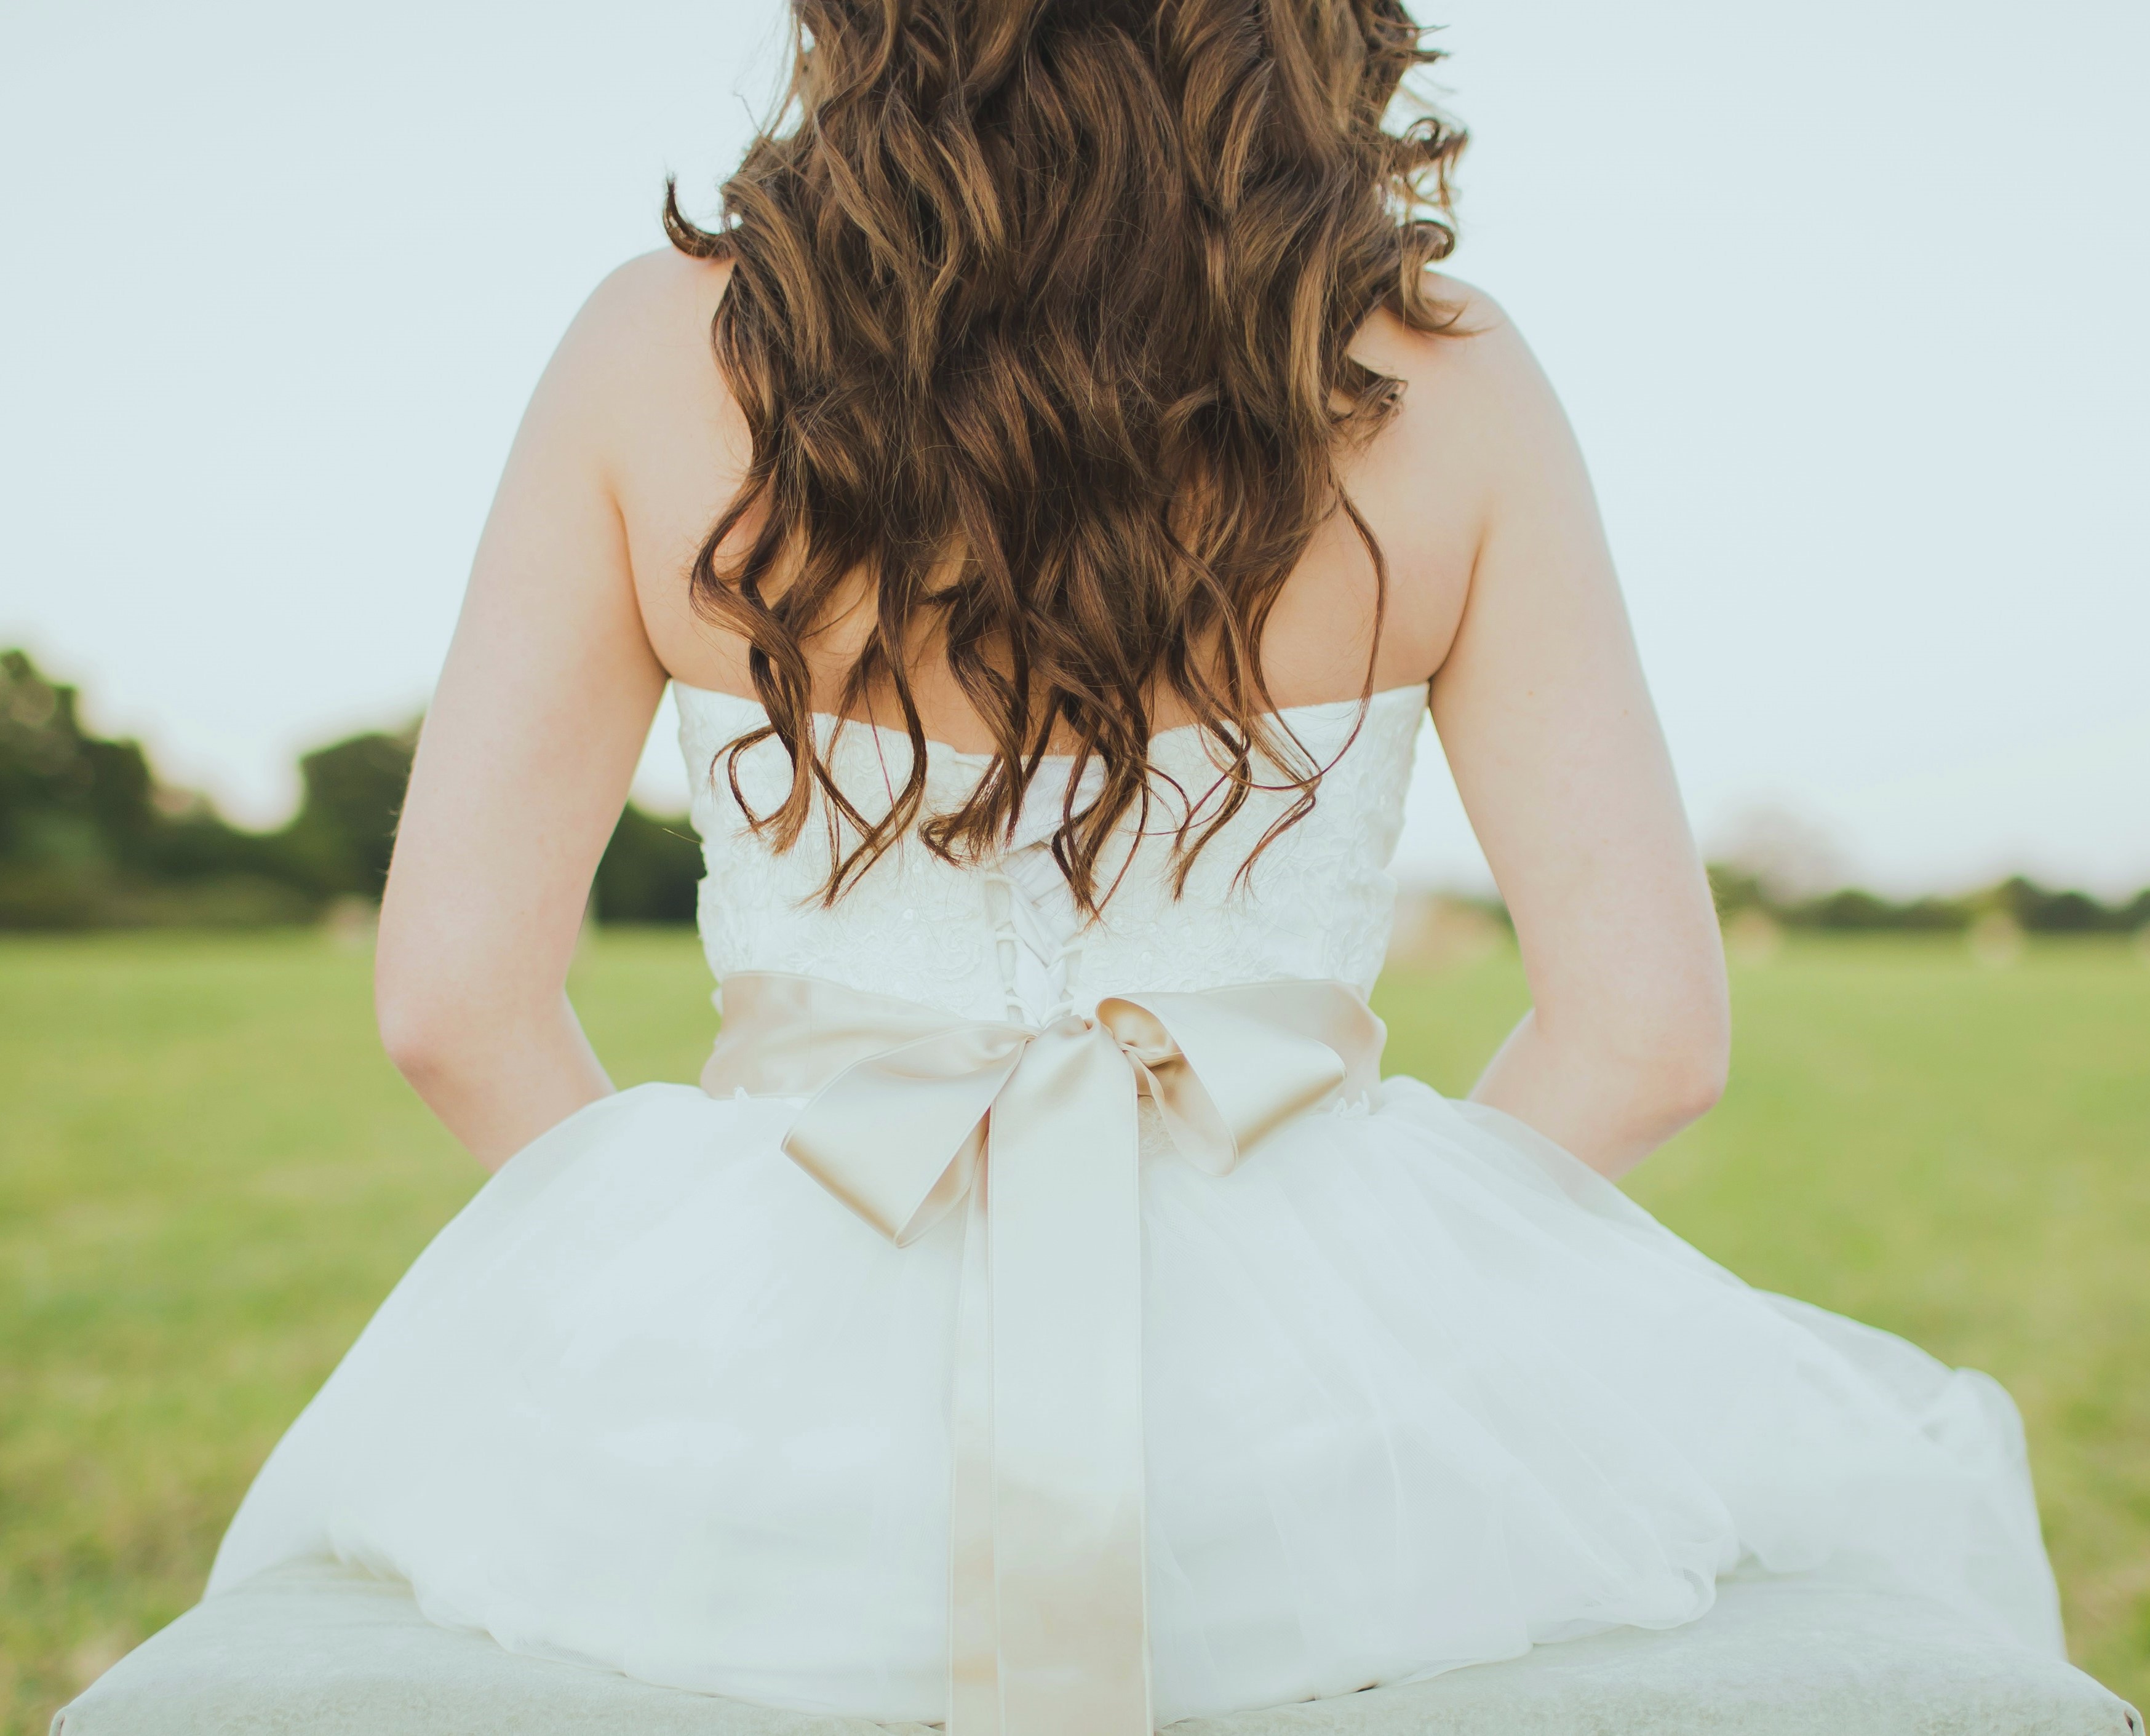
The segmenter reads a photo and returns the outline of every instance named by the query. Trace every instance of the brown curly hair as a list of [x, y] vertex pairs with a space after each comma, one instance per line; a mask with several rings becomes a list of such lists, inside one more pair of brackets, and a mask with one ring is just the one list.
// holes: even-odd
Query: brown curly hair
[[[1423, 272], [1452, 249], [1449, 174], [1465, 136], [1427, 108], [1398, 132], [1384, 125], [1406, 73], [1438, 59], [1397, 0], [793, 0], [793, 64], [786, 101], [722, 189], [723, 220], [710, 230], [689, 222], [668, 183], [664, 226], [678, 249], [733, 265], [712, 329], [716, 357], [753, 438], [746, 482], [702, 545], [689, 581], [698, 611], [744, 635], [766, 724], [728, 749], [734, 795], [739, 754], [774, 734], [791, 756], [789, 796], [753, 823], [789, 849], [824, 796], [833, 900], [915, 823], [926, 846], [951, 860], [974, 861], [1006, 843], [1051, 742], [1071, 741], [1075, 764], [1052, 850], [1081, 908], [1098, 910], [1105, 847], [1131, 808], [1147, 827], [1158, 779], [1149, 763], [1155, 701], [1168, 691], [1212, 744], [1222, 775], [1176, 822], [1178, 876], [1256, 786], [1298, 793], [1253, 853], [1310, 809], [1321, 771], [1277, 720], [1262, 666], [1263, 628], [1284, 583], [1323, 520], [1345, 511], [1375, 564], [1377, 613], [1388, 582], [1379, 542], [1340, 483], [1337, 454], [1389, 418], [1402, 386], [1346, 354], [1360, 326], [1381, 304], [1421, 331], [1449, 326]], [[913, 749], [909, 777], [881, 819], [867, 819], [836, 785], [814, 724], [806, 642], [863, 598], [873, 624], [840, 684], [841, 715], [891, 696]], [[925, 815], [926, 744], [908, 673], [922, 645], [936, 648], [993, 739], [989, 764], [960, 806]], [[1101, 764], [1095, 794], [1078, 803], [1080, 774]], [[744, 552], [719, 551], [757, 512]]]

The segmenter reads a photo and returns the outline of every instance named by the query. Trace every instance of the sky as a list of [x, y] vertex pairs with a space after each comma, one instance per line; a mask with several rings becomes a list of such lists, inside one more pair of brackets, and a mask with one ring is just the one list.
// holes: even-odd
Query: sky
[[[2138, 117], [2150, 11], [2142, 0], [1823, 0], [1796, 10], [1698, 0], [1453, 0], [1441, 16], [1441, 100], [1470, 127], [1454, 270], [1500, 300], [1545, 361], [1590, 458], [1648, 669], [1699, 836], [1719, 854], [1789, 838], [1812, 875], [1902, 891], [1964, 887], [2015, 871], [2112, 893], [2150, 882], [2150, 139]], [[264, 825], [290, 811], [300, 750], [418, 711], [443, 655], [470, 555], [516, 418], [560, 331], [607, 270], [654, 245], [664, 174], [702, 212], [765, 107], [783, 38], [777, 0], [377, 3], [364, 8], [9, 0], [0, 19], [0, 637], [83, 689], [95, 726], [142, 738], [163, 775]], [[1397, 865], [1413, 881], [1476, 887], [1486, 875], [1429, 737]], [[649, 803], [683, 805], [668, 706], [637, 788]]]

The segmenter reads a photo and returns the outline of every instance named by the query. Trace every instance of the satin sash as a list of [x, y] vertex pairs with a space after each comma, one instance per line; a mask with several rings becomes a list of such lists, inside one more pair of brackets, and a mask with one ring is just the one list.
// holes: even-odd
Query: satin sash
[[908, 1245], [961, 1204], [966, 1213], [954, 1362], [949, 1736], [1152, 1736], [1146, 1607], [1138, 1098], [1150, 1097], [1178, 1154], [1215, 1176], [1289, 1118], [1375, 1084], [1385, 1029], [1357, 990], [1335, 981], [1282, 981], [1202, 992], [1119, 995], [1042, 1027], [966, 1020], [929, 1007], [788, 972], [734, 972], [723, 980], [724, 1025], [701, 1081], [706, 1092], [809, 1098], [785, 1138], [785, 1151], [832, 1194], [898, 1246]]

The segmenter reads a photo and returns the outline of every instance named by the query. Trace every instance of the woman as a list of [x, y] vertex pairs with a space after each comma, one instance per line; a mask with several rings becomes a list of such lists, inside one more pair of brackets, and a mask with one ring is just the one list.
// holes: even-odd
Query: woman
[[[1405, 1680], [1617, 1625], [1672, 1628], [1707, 1611], [1721, 1574], [1830, 1569], [1943, 1602], [1998, 1644], [2060, 1645], [2016, 1412], [1999, 1387], [1869, 1328], [1747, 1289], [1631, 1206], [1608, 1181], [1711, 1105], [1725, 1075], [1727, 1009], [1718, 932], [1573, 442], [1521, 338], [1486, 297], [1438, 275], [1454, 132], [1381, 129], [1401, 76], [1426, 55], [1396, 0], [802, 0], [789, 125], [754, 144], [709, 233], [669, 210], [674, 250], [615, 273], [569, 331], [516, 441], [417, 760], [381, 920], [380, 1022], [398, 1066], [495, 1178], [422, 1256], [268, 1464], [224, 1543], [213, 1590], [290, 1557], [331, 1553], [407, 1578], [431, 1617], [655, 1681], [789, 1706], [1023, 1735], [1133, 1736], [1163, 1721]], [[727, 1017], [702, 1085], [613, 1091], [563, 992], [588, 888], [664, 686], [674, 688], [707, 864], [700, 921]], [[1534, 1005], [1464, 1103], [1377, 1072], [1380, 1030], [1363, 1002], [1385, 943], [1390, 850], [1427, 704], [1517, 929]]]

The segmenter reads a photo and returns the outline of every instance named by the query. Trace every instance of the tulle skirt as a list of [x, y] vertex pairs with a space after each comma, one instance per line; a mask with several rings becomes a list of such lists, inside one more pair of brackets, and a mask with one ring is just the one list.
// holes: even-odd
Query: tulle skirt
[[[1509, 1118], [1395, 1077], [1365, 1107], [1303, 1117], [1217, 1179], [1144, 1139], [1144, 1382], [1153, 1699], [1159, 1723], [1403, 1681], [1618, 1625], [1672, 1628], [1705, 1612], [1723, 1573], [1830, 1570], [1943, 1603], [1995, 1643], [2060, 1652], [2059, 1620], [2014, 1405], [1999, 1385], [1870, 1327], [1742, 1284], [1575, 1159]], [[795, 1103], [649, 1084], [589, 1105], [517, 1153], [423, 1253], [266, 1464], [222, 1545], [211, 1592], [286, 1560], [332, 1555], [408, 1581], [432, 1619], [487, 1631], [510, 1649], [597, 1662], [651, 1682], [868, 1719], [938, 1721], [945, 1715], [951, 1350], [962, 1214], [900, 1251], [849, 1214], [780, 1150]]]

